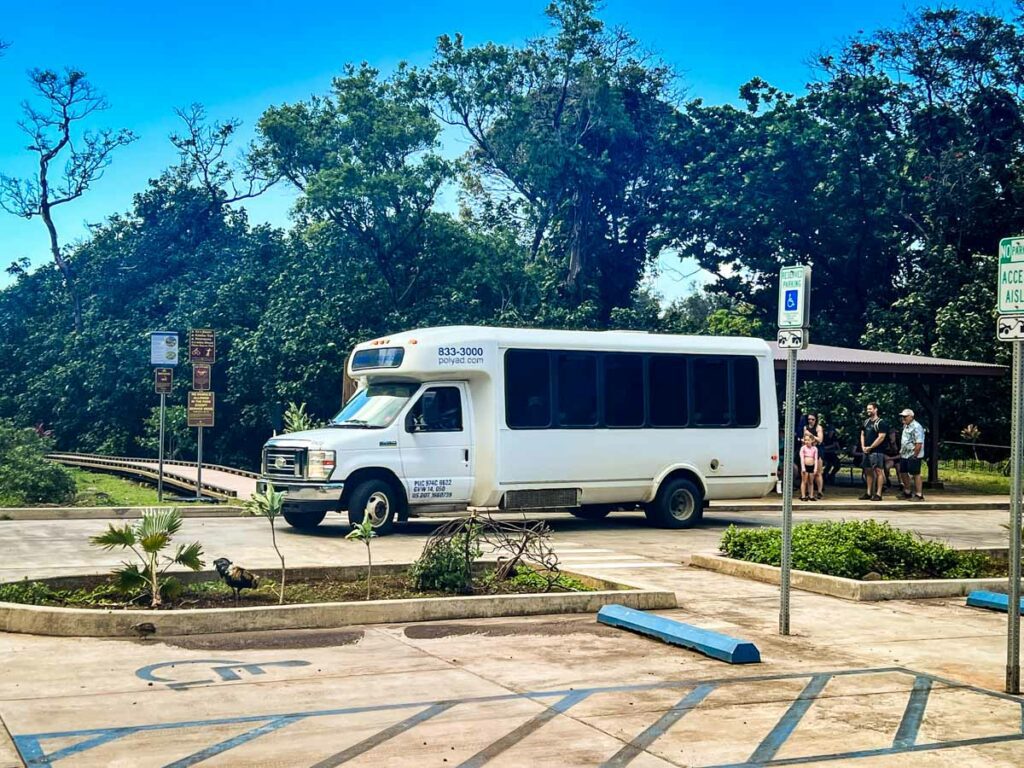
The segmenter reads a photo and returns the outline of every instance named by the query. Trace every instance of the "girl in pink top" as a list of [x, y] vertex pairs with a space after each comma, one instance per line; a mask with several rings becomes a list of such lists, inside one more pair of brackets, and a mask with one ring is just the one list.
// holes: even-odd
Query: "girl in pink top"
[[814, 443], [814, 438], [809, 434], [804, 434], [803, 445], [799, 451], [801, 470], [801, 501], [815, 501], [815, 486], [814, 481], [818, 460], [818, 450]]

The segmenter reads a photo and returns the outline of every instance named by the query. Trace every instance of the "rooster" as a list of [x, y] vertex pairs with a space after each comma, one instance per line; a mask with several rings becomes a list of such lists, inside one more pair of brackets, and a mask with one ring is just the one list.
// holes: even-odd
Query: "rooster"
[[260, 577], [250, 571], [235, 565], [228, 558], [218, 558], [213, 563], [222, 580], [233, 589], [234, 593], [236, 606], [238, 605], [241, 589], [252, 588], [258, 587]]

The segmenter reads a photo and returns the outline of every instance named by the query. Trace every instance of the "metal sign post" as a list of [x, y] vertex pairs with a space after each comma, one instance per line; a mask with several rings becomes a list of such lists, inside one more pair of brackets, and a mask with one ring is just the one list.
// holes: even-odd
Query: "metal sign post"
[[1000, 240], [997, 286], [998, 303], [997, 339], [1012, 342], [1011, 465], [1009, 572], [1008, 587], [1008, 619], [1005, 691], [1011, 694], [1020, 694], [1020, 608], [1022, 493], [1022, 460], [1024, 456], [1024, 359], [1024, 325], [1021, 321], [1024, 314], [1024, 236]]
[[197, 453], [197, 478], [196, 499], [201, 501], [202, 495], [202, 471], [203, 435], [203, 426], [198, 426]]
[[176, 331], [157, 331], [150, 334], [151, 354], [151, 365], [158, 366], [154, 370], [154, 391], [160, 395], [159, 437], [158, 456], [158, 502], [162, 504], [163, 496], [166, 395], [172, 391], [174, 366], [177, 364], [179, 355], [178, 335]]
[[1013, 343], [1012, 376], [1012, 408], [1010, 518], [1009, 574], [1008, 595], [1008, 637], [1005, 692], [1013, 694], [1020, 694], [1020, 663], [1019, 659], [1020, 637], [1021, 528], [1022, 522], [1021, 496], [1022, 492], [1022, 450], [1024, 446], [1024, 431], [1021, 423], [1024, 389], [1024, 342], [1016, 339]]
[[792, 516], [797, 367], [798, 350], [806, 347], [808, 342], [809, 308], [811, 268], [803, 266], [793, 266], [780, 269], [779, 290], [778, 323], [779, 328], [778, 339], [779, 347], [787, 350], [786, 385], [785, 393], [784, 444], [782, 467], [782, 479], [783, 497], [779, 631], [784, 636], [790, 634], [790, 592], [792, 549]]

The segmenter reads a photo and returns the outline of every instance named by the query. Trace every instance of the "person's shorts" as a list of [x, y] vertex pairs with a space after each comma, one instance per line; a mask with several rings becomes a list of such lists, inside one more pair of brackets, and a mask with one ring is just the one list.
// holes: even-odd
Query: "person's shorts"
[[803, 473], [814, 474], [816, 470], [816, 464], [805, 464], [803, 467]]
[[871, 469], [873, 468], [884, 469], [886, 457], [884, 453], [879, 451], [865, 454], [862, 465], [864, 469]]
[[922, 458], [900, 458], [900, 473], [914, 476], [922, 474], [921, 473]]

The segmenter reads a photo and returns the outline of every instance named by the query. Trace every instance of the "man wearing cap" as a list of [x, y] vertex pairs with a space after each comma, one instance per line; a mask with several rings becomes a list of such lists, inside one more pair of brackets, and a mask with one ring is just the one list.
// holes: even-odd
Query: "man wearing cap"
[[923, 427], [914, 419], [914, 412], [907, 407], [899, 414], [904, 425], [900, 447], [900, 477], [903, 489], [903, 499], [908, 500], [923, 501], [921, 466], [924, 455], [924, 441], [925, 435]]

